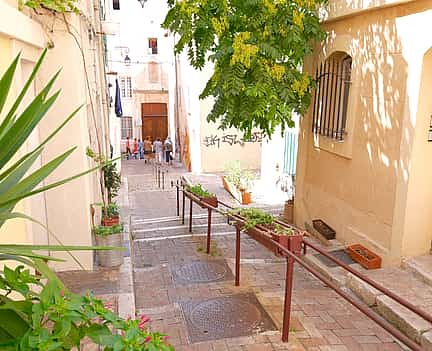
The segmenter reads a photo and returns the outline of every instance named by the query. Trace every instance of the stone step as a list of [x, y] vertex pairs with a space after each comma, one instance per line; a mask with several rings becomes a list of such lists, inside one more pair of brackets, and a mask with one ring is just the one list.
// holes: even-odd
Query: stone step
[[432, 255], [428, 255], [430, 254], [403, 260], [402, 264], [402, 268], [414, 274], [417, 278], [421, 280], [428, 285], [432, 286], [432, 256]]
[[[411, 339], [418, 343], [427, 351], [432, 351], [432, 324], [426, 321], [422, 318], [401, 305], [351, 274], [348, 274], [346, 281], [347, 286], [362, 300], [369, 306], [376, 310], [382, 317], [395, 326]], [[413, 304], [423, 310], [432, 314], [432, 287], [419, 280], [411, 273], [400, 268], [394, 267], [368, 271], [367, 276]]]

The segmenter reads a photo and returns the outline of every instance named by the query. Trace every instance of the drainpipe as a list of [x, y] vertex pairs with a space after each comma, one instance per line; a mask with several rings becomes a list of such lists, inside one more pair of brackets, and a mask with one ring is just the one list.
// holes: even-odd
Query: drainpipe
[[[182, 157], [180, 140], [179, 123], [179, 106], [178, 85], [178, 57], [174, 50], [174, 59], [175, 81], [175, 124], [176, 130], [175, 128], [176, 149], [176, 153], [178, 153], [178, 158], [179, 162], [182, 162]], [[174, 47], [176, 43], [175, 40], [175, 33], [173, 36], [174, 45]]]

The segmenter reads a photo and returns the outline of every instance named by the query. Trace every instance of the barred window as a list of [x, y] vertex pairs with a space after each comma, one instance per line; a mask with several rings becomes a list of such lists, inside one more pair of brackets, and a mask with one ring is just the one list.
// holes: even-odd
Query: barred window
[[157, 38], [149, 38], [148, 40], [149, 54], [158, 54], [158, 51]]
[[128, 116], [124, 117], [121, 117], [121, 137], [122, 139], [126, 139], [127, 137], [132, 138], [132, 131], [133, 133], [132, 126], [132, 117]]
[[313, 120], [312, 127], [313, 133], [328, 137], [336, 140], [343, 141], [346, 134], [346, 126], [348, 105], [351, 82], [351, 76], [352, 58], [344, 52], [337, 52], [332, 55], [323, 63], [317, 68], [316, 77], [317, 87], [315, 91], [315, 97], [313, 109]]
[[132, 98], [132, 86], [131, 77], [129, 76], [123, 76], [125, 77], [120, 77], [120, 86], [121, 96], [124, 98]]

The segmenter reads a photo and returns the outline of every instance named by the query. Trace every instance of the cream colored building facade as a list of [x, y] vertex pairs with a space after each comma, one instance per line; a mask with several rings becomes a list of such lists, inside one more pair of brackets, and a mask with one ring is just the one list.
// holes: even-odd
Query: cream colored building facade
[[307, 69], [315, 75], [317, 68], [327, 60], [337, 55], [351, 58], [351, 71], [349, 95], [346, 105], [346, 122], [342, 142], [313, 130], [314, 116], [321, 108], [313, 103], [307, 115], [301, 119], [297, 168], [295, 218], [297, 225], [302, 226], [319, 217], [335, 229], [337, 239], [347, 244], [360, 243], [382, 256], [385, 265], [400, 263], [401, 258], [428, 253], [431, 248], [432, 232], [432, 142], [428, 141], [428, 132], [431, 128], [432, 104], [432, 0], [374, 0], [362, 1], [338, 0], [329, 2], [327, 17], [323, 24], [328, 34], [327, 40], [315, 50], [315, 55], [307, 61]]
[[[41, 69], [27, 98], [27, 102], [39, 91], [58, 70], [63, 69], [52, 91], [61, 90], [60, 97], [32, 134], [27, 144], [22, 146], [21, 153], [27, 152], [44, 139], [78, 106], [84, 105], [73, 120], [46, 146], [38, 163], [44, 164], [71, 147], [78, 146], [74, 153], [46, 180], [47, 184], [73, 175], [93, 167], [93, 163], [86, 155], [86, 147], [90, 146], [93, 150], [107, 154], [109, 149], [109, 124], [103, 55], [99, 8], [90, 0], [80, 2], [81, 15], [69, 14], [63, 15], [41, 11], [17, 10], [17, 1], [7, 0], [0, 0], [0, 72], [4, 72], [6, 68], [17, 54], [21, 51], [21, 57], [13, 87], [13, 92], [8, 101], [9, 105], [18, 94], [42, 51], [47, 45], [51, 46]], [[80, 178], [60, 187], [21, 202], [19, 209], [37, 219], [48, 226], [65, 245], [92, 245], [90, 204], [101, 201], [96, 173]], [[47, 244], [57, 244], [56, 240], [52, 237], [40, 226], [19, 220], [8, 221], [2, 229], [0, 241], [10, 243]], [[54, 268], [61, 270], [79, 268], [65, 253], [49, 253], [54, 256], [67, 259], [65, 263], [57, 263]], [[74, 254], [87, 269], [93, 268], [93, 252], [85, 251]]]

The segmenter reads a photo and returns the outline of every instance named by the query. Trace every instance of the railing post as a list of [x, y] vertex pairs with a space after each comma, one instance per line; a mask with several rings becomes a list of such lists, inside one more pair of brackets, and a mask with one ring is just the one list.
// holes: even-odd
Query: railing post
[[288, 342], [290, 322], [291, 304], [292, 295], [293, 277], [294, 259], [291, 257], [287, 257], [286, 283], [285, 290], [284, 312], [283, 319], [282, 342]]
[[159, 167], [158, 169], [158, 188], [160, 188], [161, 173], [161, 171]]
[[207, 254], [210, 254], [211, 238], [211, 227], [212, 213], [212, 209], [210, 208], [208, 208], [208, 220], [207, 237]]
[[189, 221], [189, 232], [192, 233], [192, 214], [193, 202], [191, 197], [190, 199], [190, 206]]
[[235, 286], [239, 286], [240, 284], [240, 229], [237, 225], [236, 227], [236, 253], [235, 272]]
[[303, 240], [303, 255], [306, 255], [307, 253], [307, 245]]
[[179, 182], [177, 179], [176, 184], [176, 196], [177, 212], [177, 216], [181, 215], [180, 214], [179, 197]]
[[185, 198], [184, 187], [182, 190], [182, 225], [186, 224], [185, 223]]
[[166, 172], [162, 171], [162, 188], [164, 191], [165, 187], [165, 173]]

